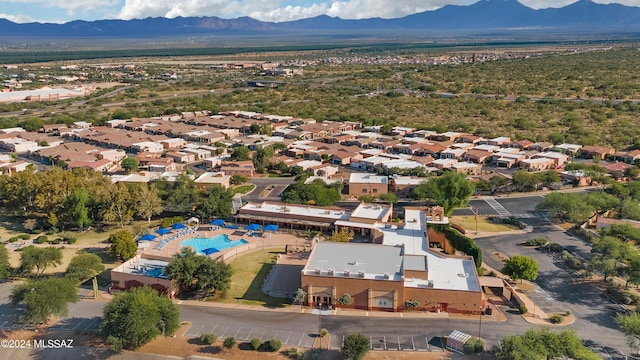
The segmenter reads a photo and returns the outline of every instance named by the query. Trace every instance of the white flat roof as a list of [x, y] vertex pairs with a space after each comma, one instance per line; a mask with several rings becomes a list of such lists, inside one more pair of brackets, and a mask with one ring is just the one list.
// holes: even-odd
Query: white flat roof
[[391, 208], [390, 206], [384, 206], [376, 204], [370, 204], [362, 203], [355, 208], [351, 214], [351, 217], [365, 218], [370, 219], [380, 219], [387, 215]]
[[274, 203], [264, 202], [260, 203], [254, 202], [250, 202], [241, 207], [240, 211], [245, 210], [257, 211], [276, 214], [290, 214], [294, 215], [318, 217], [318, 218], [338, 220], [339, 219], [348, 220], [349, 216], [349, 212], [344, 210], [328, 209], [329, 208], [290, 204], [280, 203]]
[[350, 183], [355, 183], [384, 184], [388, 183], [388, 177], [384, 176], [375, 175], [366, 173], [350, 173]]

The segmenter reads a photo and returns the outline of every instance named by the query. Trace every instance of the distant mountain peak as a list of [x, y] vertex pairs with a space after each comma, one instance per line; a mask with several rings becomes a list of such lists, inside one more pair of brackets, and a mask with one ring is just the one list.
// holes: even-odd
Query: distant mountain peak
[[0, 19], [0, 35], [5, 36], [36, 37], [117, 37], [128, 38], [206, 35], [223, 34], [228, 35], [239, 34], [284, 35], [293, 33], [297, 36], [306, 31], [316, 34], [324, 32], [348, 31], [381, 35], [393, 30], [412, 32], [424, 36], [429, 31], [463, 32], [492, 31], [514, 31], [511, 29], [543, 29], [547, 32], [556, 31], [563, 33], [567, 31], [580, 32], [640, 32], [640, 7], [617, 4], [602, 4], [587, 0], [580, 0], [564, 7], [534, 10], [517, 0], [480, 0], [470, 5], [447, 5], [436, 10], [423, 12], [395, 19], [376, 18], [355, 20], [347, 20], [326, 15], [292, 21], [276, 23], [257, 20], [250, 17], [242, 17], [234, 19], [224, 19], [213, 16], [203, 17], [152, 18], [128, 20], [74, 21], [64, 24], [39, 23], [17, 24], [5, 19]]

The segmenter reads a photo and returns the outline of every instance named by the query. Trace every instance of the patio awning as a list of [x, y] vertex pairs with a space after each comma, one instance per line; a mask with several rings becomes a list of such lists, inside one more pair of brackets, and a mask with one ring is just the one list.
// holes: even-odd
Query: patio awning
[[183, 229], [187, 227], [183, 224], [181, 223], [177, 223], [172, 225], [171, 224], [171, 228], [175, 230]]
[[255, 231], [259, 230], [262, 226], [254, 223], [255, 224], [250, 224], [245, 227], [245, 229], [251, 231]]
[[155, 239], [156, 237], [155, 235], [148, 233], [139, 238], [138, 241], [151, 241]]
[[160, 228], [155, 232], [161, 235], [165, 235], [171, 232], [171, 230], [167, 228]]
[[223, 219], [215, 219], [210, 222], [210, 225], [219, 226], [223, 226], [225, 222]]

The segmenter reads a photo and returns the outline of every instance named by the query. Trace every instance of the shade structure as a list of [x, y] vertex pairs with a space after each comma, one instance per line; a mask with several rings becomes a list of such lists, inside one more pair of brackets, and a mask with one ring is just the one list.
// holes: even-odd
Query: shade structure
[[148, 233], [139, 238], [138, 241], [151, 241], [155, 239], [156, 237], [155, 235]]
[[278, 230], [278, 225], [273, 224], [269, 224], [264, 227], [264, 231], [274, 231], [274, 232]]
[[251, 231], [256, 231], [260, 229], [261, 227], [261, 225], [257, 224], [250, 224], [246, 226], [245, 229]]
[[165, 235], [171, 232], [171, 230], [167, 228], [160, 228], [155, 232], [161, 235]]
[[172, 225], [171, 224], [171, 228], [175, 230], [183, 229], [187, 227], [182, 223], [176, 223]]
[[223, 219], [215, 219], [210, 222], [210, 225], [221, 226], [223, 226], [225, 222]]

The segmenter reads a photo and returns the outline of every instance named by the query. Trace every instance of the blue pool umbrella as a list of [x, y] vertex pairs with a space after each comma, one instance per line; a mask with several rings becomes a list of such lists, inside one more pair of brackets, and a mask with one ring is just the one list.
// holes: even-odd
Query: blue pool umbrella
[[158, 228], [160, 229], [156, 230], [156, 233], [160, 234], [158, 235], [163, 235], [163, 236], [171, 232], [171, 230], [167, 228]]
[[215, 219], [210, 222], [210, 225], [219, 226], [223, 226], [225, 222], [223, 219]]
[[149, 233], [142, 236], [137, 240], [142, 241], [151, 241], [155, 239], [157, 237], [154, 235]]
[[264, 227], [264, 231], [274, 231], [274, 232], [278, 230], [278, 225], [273, 224], [269, 224]]
[[206, 255], [210, 255], [210, 254], [218, 252], [219, 251], [215, 248], [208, 248], [203, 250], [202, 249], [202, 253]]
[[246, 226], [245, 229], [251, 231], [256, 231], [260, 229], [261, 227], [261, 225], [257, 224], [250, 224]]
[[171, 224], [171, 228], [175, 230], [183, 229], [187, 227], [183, 224], [181, 223], [177, 223], [172, 225]]
[[241, 228], [237, 225], [226, 225], [225, 228], [230, 229], [238, 229]]

